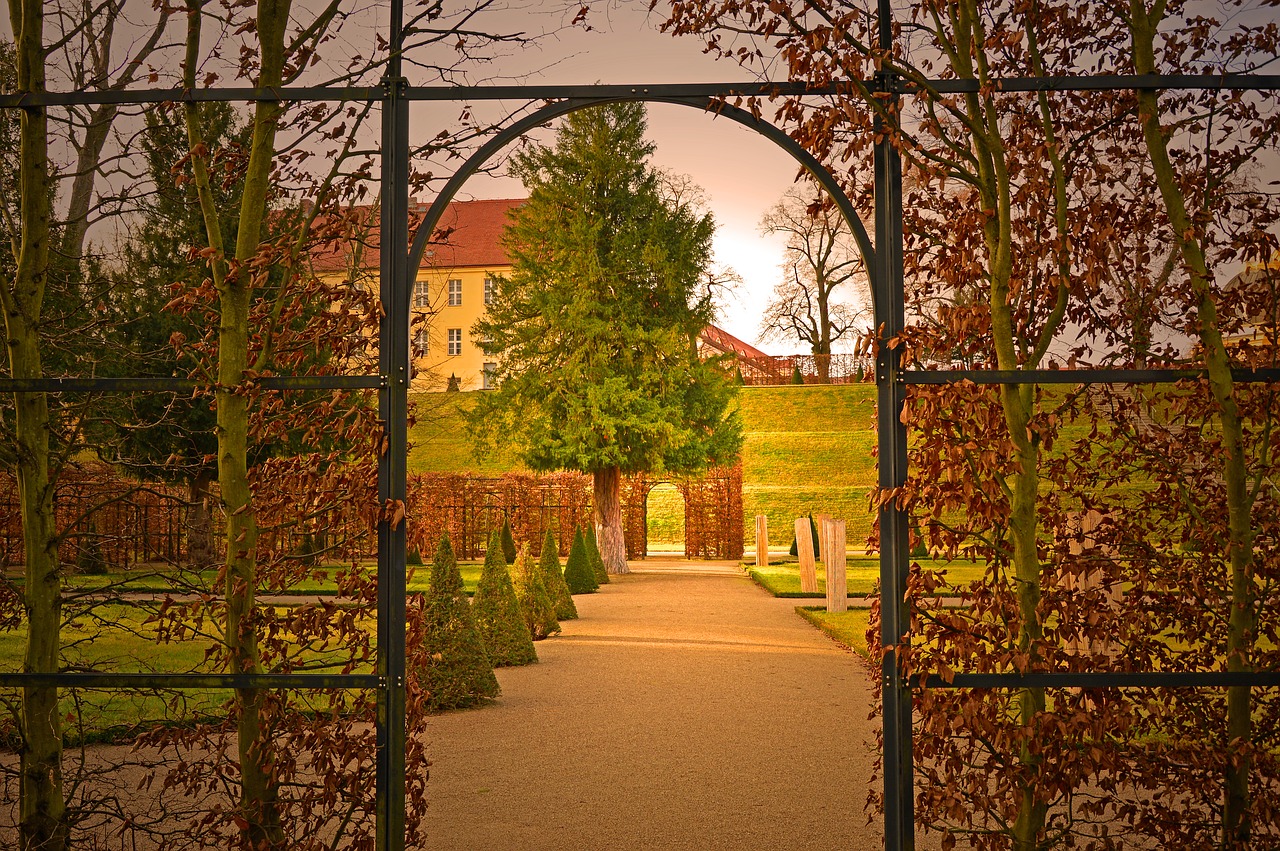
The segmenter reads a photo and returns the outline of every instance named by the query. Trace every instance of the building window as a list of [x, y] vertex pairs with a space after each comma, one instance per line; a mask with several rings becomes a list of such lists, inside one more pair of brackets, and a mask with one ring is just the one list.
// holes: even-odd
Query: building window
[[418, 308], [426, 308], [430, 307], [429, 281], [415, 281], [413, 293], [413, 307]]
[[447, 346], [448, 355], [453, 356], [461, 355], [462, 339], [462, 329], [448, 329]]
[[493, 278], [487, 277], [484, 280], [484, 288], [483, 303], [487, 305], [491, 304], [493, 300], [496, 284]]
[[426, 328], [419, 328], [414, 332], [412, 344], [414, 357], [422, 357], [429, 354], [429, 330]]
[[462, 306], [462, 281], [459, 279], [451, 279], [447, 281], [448, 295], [448, 306]]
[[487, 362], [483, 364], [482, 375], [482, 389], [488, 390], [496, 388], [496, 378], [495, 374], [496, 368], [496, 364], [491, 362]]

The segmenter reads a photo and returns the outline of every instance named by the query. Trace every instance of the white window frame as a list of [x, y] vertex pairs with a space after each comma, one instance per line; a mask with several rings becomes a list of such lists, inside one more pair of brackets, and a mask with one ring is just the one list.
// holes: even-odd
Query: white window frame
[[416, 280], [414, 283], [412, 305], [415, 308], [430, 308], [430, 281]]
[[449, 356], [459, 356], [462, 352], [462, 328], [447, 329], [447, 351]]
[[447, 279], [447, 302], [448, 306], [462, 306], [462, 283], [461, 279]]
[[496, 287], [496, 280], [492, 277], [485, 277], [484, 282], [483, 303], [486, 305], [492, 304]]
[[430, 332], [428, 327], [419, 327], [414, 331], [412, 341], [412, 349], [414, 357], [423, 357], [428, 355], [430, 351]]
[[485, 362], [482, 366], [482, 389], [487, 390], [491, 390], [496, 388], [496, 379], [495, 375], [497, 367], [496, 362]]

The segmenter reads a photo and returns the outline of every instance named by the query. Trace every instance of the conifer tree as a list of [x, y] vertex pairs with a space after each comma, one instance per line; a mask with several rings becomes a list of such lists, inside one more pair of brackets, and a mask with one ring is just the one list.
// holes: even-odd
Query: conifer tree
[[551, 635], [559, 633], [561, 629], [555, 613], [555, 607], [546, 587], [541, 567], [533, 560], [527, 543], [522, 545], [517, 559], [514, 586], [524, 620], [533, 641], [539, 641]]
[[491, 535], [480, 580], [472, 600], [472, 609], [478, 629], [490, 662], [496, 667], [526, 665], [537, 661], [537, 655], [517, 599], [502, 550], [502, 530], [495, 530]]
[[608, 584], [610, 581], [608, 572], [603, 563], [596, 536], [594, 523], [588, 523], [586, 529], [586, 539], [588, 554], [598, 585]]
[[509, 517], [504, 516], [503, 524], [501, 530], [501, 546], [505, 561], [509, 565], [515, 562], [517, 555], [517, 551], [509, 521]]
[[543, 581], [553, 605], [556, 617], [560, 621], [578, 618], [577, 610], [565, 581], [559, 560], [555, 536], [552, 530], [547, 529], [539, 565]]
[[611, 573], [628, 572], [621, 508], [621, 476], [638, 471], [695, 472], [736, 458], [742, 445], [741, 423], [731, 401], [735, 391], [722, 360], [699, 358], [696, 337], [714, 318], [714, 306], [705, 285], [714, 225], [690, 192], [667, 179], [649, 162], [654, 146], [645, 139], [646, 117], [643, 104], [617, 103], [581, 109], [564, 118], [552, 147], [536, 145], [513, 155], [511, 169], [530, 193], [527, 202], [513, 212], [503, 241], [513, 267], [509, 277], [499, 278], [485, 317], [472, 328], [496, 363], [496, 389], [479, 397], [467, 420], [480, 445], [499, 444], [512, 448], [533, 471], [578, 470], [593, 476], [593, 511], [603, 562]]
[[598, 588], [598, 584], [595, 578], [587, 551], [585, 538], [580, 527], [575, 526], [575, 533], [568, 560], [564, 571], [565, 582], [571, 594], [579, 594], [594, 593]]
[[425, 635], [427, 667], [422, 675], [428, 709], [439, 710], [469, 706], [499, 694], [499, 687], [475, 621], [451, 544], [446, 533], [442, 538], [432, 564], [431, 581], [425, 607]]

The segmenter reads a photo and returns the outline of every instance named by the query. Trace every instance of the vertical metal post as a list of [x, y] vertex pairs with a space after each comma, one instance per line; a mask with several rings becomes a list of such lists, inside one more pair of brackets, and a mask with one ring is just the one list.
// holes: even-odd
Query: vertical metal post
[[[383, 84], [381, 158], [380, 254], [380, 296], [383, 312], [380, 330], [379, 360], [384, 383], [379, 392], [379, 413], [387, 445], [378, 462], [379, 502], [384, 507], [406, 500], [409, 294], [408, 255], [408, 102], [403, 96], [406, 83], [402, 75], [403, 0], [392, 0], [390, 12], [390, 54]], [[394, 523], [385, 513], [378, 526], [377, 607], [377, 658], [381, 687], [378, 698], [376, 790], [376, 847], [381, 851], [399, 851], [405, 847], [406, 653], [406, 519]]]
[[[885, 650], [882, 660], [882, 699], [885, 842], [886, 851], [909, 851], [914, 848], [914, 820], [912, 732], [912, 698], [909, 685], [904, 679], [897, 650], [910, 623], [905, 594], [909, 565], [908, 526], [906, 514], [892, 501], [880, 509], [881, 581], [881, 641]], [[881, 328], [876, 368], [878, 411], [878, 481], [881, 488], [897, 488], [907, 481], [907, 434], [900, 417], [905, 401], [905, 386], [900, 376], [900, 350], [887, 347], [887, 342], [900, 334], [905, 327], [901, 160], [887, 133], [884, 119], [875, 115], [876, 147], [874, 152], [876, 217], [876, 327]], [[893, 47], [892, 16], [889, 0], [879, 0], [879, 48], [887, 52]], [[888, 70], [877, 75], [884, 92], [894, 92], [895, 76]], [[887, 102], [897, 113], [898, 95], [886, 93]]]

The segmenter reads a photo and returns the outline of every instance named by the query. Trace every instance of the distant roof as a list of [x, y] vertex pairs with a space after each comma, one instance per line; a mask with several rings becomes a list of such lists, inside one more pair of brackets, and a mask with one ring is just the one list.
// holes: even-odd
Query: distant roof
[[[508, 213], [524, 203], [524, 199], [453, 201], [449, 203], [424, 251], [421, 268], [497, 267], [511, 265], [500, 239], [508, 223]], [[339, 243], [314, 253], [312, 258], [313, 268], [320, 272], [345, 269], [349, 261], [349, 246]], [[362, 241], [364, 245], [361, 265], [366, 268], [377, 266], [379, 262], [380, 228], [375, 223]], [[415, 226], [431, 205], [425, 202], [410, 201], [411, 226]], [[374, 215], [374, 207], [356, 208], [354, 214], [359, 219]]]
[[724, 353], [728, 353], [747, 358], [771, 358], [766, 353], [743, 341], [714, 325], [708, 325], [700, 335], [700, 339], [703, 343]]

